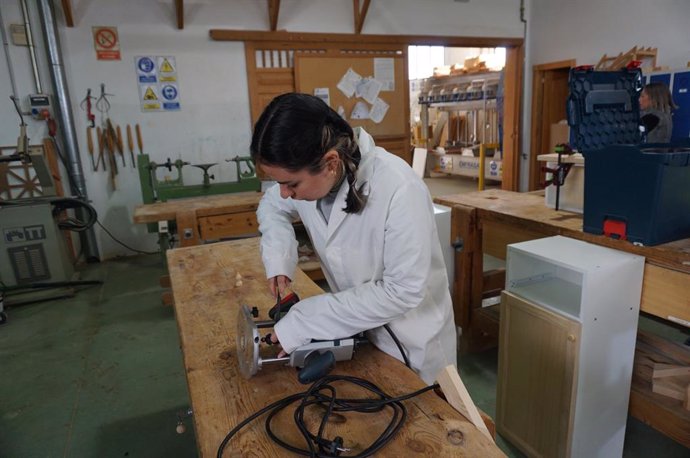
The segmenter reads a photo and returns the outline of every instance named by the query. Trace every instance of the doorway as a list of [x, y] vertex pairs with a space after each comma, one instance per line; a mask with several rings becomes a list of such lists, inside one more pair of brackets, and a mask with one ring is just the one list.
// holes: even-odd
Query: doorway
[[551, 135], [552, 125], [560, 122], [566, 119], [566, 105], [569, 92], [568, 85], [569, 70], [575, 66], [575, 59], [561, 61], [542, 64], [533, 66], [533, 79], [532, 102], [530, 164], [529, 191], [544, 188], [545, 175], [537, 158], [540, 154], [552, 153], [552, 140]]

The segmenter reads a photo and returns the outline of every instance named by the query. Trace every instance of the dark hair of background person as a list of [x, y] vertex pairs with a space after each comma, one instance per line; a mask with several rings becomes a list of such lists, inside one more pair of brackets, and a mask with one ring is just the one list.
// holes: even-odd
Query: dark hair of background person
[[361, 190], [363, 184], [356, 183], [356, 172], [361, 158], [361, 154], [350, 125], [321, 99], [307, 94], [287, 93], [274, 98], [260, 116], [255, 126], [250, 147], [251, 157], [257, 165], [262, 164], [283, 168], [293, 172], [305, 169], [314, 174], [321, 172], [326, 165], [322, 158], [328, 152], [335, 149], [343, 163], [346, 178], [350, 187], [346, 200], [346, 206], [343, 210], [348, 213], [360, 213], [366, 202]]
[[651, 82], [643, 87], [643, 88], [650, 100], [651, 108], [664, 112], [670, 112], [678, 108], [674, 103], [668, 86], [662, 82]]

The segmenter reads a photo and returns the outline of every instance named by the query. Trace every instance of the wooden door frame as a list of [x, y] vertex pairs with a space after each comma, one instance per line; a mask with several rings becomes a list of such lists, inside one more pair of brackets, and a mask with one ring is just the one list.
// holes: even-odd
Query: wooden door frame
[[531, 118], [530, 141], [529, 168], [529, 177], [528, 190], [532, 191], [540, 188], [539, 177], [540, 179], [540, 168], [536, 157], [543, 152], [537, 150], [537, 145], [541, 145], [541, 141], [544, 134], [541, 127], [541, 111], [536, 108], [542, 106], [544, 97], [542, 79], [546, 72], [556, 70], [570, 68], [576, 66], [576, 59], [569, 59], [535, 65], [533, 67], [532, 92]]

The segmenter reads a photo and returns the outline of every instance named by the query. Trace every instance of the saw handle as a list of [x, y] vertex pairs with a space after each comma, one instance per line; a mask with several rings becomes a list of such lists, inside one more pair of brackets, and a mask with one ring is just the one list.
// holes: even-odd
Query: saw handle
[[298, 372], [298, 379], [301, 384], [310, 384], [320, 379], [329, 373], [335, 367], [336, 361], [335, 356], [332, 351], [327, 351], [323, 353], [313, 352], [306, 358], [304, 367]]

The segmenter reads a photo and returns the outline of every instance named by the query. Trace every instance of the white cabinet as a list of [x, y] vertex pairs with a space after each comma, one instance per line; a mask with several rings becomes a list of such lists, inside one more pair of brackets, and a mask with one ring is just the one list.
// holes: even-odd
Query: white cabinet
[[506, 285], [501, 304], [497, 406], [497, 430], [529, 456], [615, 457], [622, 455], [635, 347], [644, 264], [643, 257], [563, 237], [557, 236], [508, 245]]

